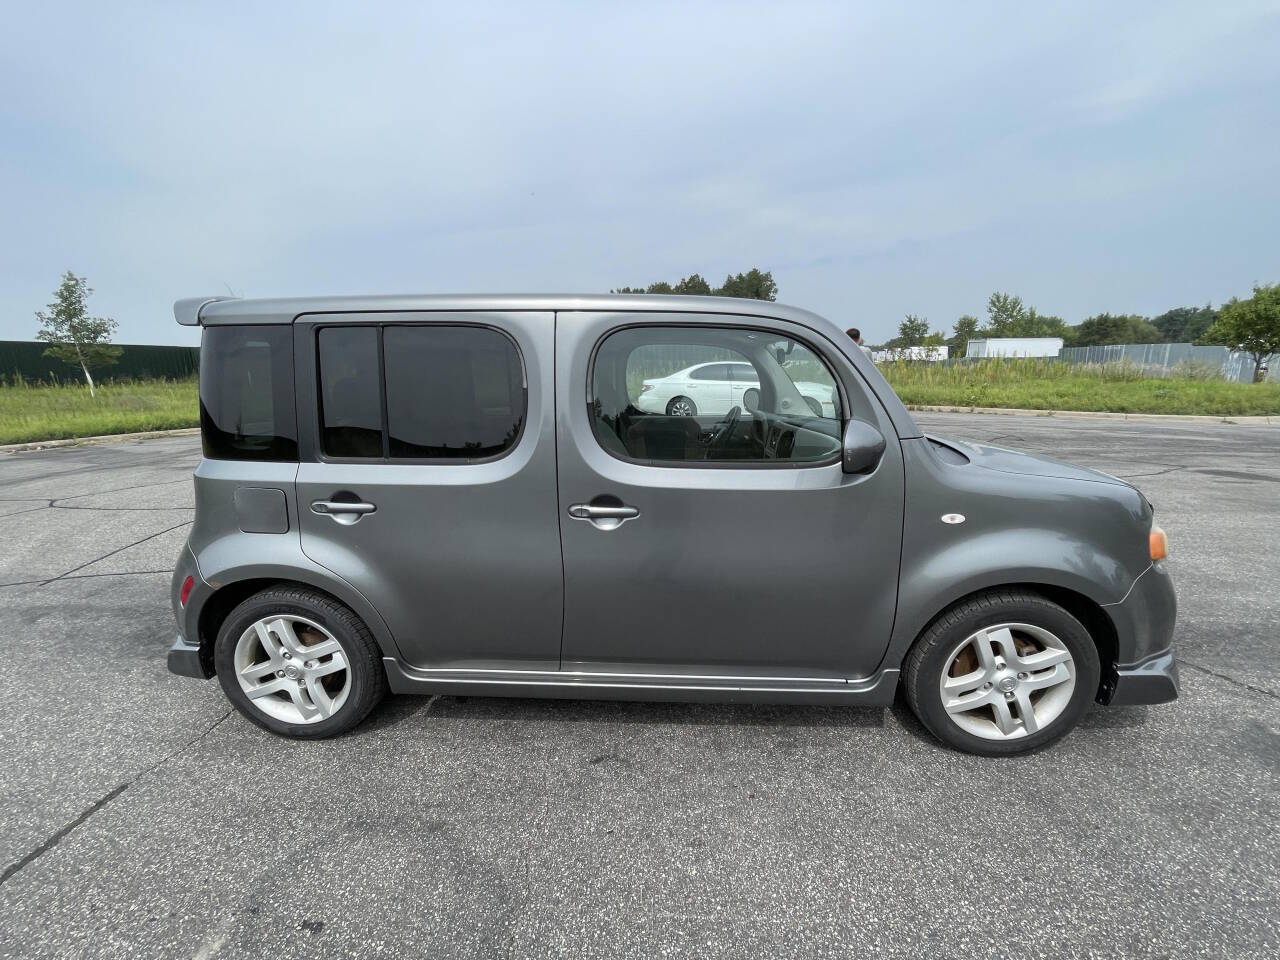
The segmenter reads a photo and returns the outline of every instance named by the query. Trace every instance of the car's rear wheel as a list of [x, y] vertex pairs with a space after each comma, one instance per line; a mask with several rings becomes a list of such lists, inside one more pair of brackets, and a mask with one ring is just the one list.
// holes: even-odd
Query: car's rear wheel
[[385, 695], [387, 686], [379, 648], [365, 625], [351, 610], [318, 591], [295, 587], [278, 587], [262, 591], [240, 604], [225, 620], [215, 641], [214, 658], [219, 680], [228, 699], [247, 719], [277, 734], [299, 738], [323, 738], [348, 731], [360, 722]]
[[759, 390], [755, 388], [749, 388], [743, 393], [742, 404], [744, 410], [749, 413], [755, 413], [759, 406], [760, 396]]
[[668, 416], [677, 416], [692, 417], [697, 415], [697, 409], [695, 403], [690, 398], [682, 396], [678, 396], [669, 401], [666, 410]]
[[1083, 715], [1098, 690], [1100, 667], [1096, 645], [1084, 626], [1064, 608], [1037, 594], [1019, 590], [998, 590], [977, 595], [953, 607], [935, 621], [916, 642], [906, 658], [903, 680], [908, 702], [923, 724], [943, 742], [962, 750], [990, 757], [1035, 751], [1068, 734]]

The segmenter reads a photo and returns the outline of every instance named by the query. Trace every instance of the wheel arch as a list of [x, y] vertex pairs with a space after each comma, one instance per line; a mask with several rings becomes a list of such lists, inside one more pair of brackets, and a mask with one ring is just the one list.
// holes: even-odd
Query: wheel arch
[[1101, 669], [1100, 686], [1095, 695], [1100, 696], [1106, 687], [1118, 658], [1119, 639], [1115, 623], [1098, 601], [1078, 590], [1060, 584], [1017, 580], [991, 584], [971, 590], [953, 598], [938, 609], [915, 633], [901, 651], [902, 658], [936, 621], [958, 606], [980, 595], [996, 590], [1018, 590], [1038, 595], [1062, 607], [1084, 626], [1097, 647]]
[[292, 568], [246, 568], [240, 571], [226, 571], [208, 581], [212, 592], [203, 601], [194, 618], [195, 633], [198, 638], [202, 665], [213, 675], [213, 644], [222, 625], [233, 610], [248, 598], [268, 588], [282, 586], [300, 587], [320, 593], [350, 609], [368, 628], [383, 655], [399, 657], [399, 652], [385, 623], [368, 601], [350, 585], [330, 575], [321, 576], [309, 571]]

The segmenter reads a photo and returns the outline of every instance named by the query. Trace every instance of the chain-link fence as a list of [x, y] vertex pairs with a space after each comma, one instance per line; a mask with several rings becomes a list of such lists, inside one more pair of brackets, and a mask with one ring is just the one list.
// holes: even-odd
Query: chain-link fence
[[1178, 376], [1212, 378], [1220, 377], [1229, 381], [1252, 382], [1254, 375], [1254, 361], [1249, 355], [1232, 351], [1222, 346], [1201, 346], [1188, 343], [1157, 343], [1153, 344], [1132, 344], [1063, 348], [1059, 357], [1065, 363], [1097, 365], [1129, 365], [1141, 369], [1146, 376], [1161, 377]]

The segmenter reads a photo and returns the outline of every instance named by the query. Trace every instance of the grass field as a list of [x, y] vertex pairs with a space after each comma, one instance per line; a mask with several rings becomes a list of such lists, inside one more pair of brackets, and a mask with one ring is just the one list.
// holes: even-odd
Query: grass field
[[54, 386], [0, 386], [0, 444], [190, 427], [198, 425], [197, 382], [193, 378], [185, 381], [148, 381], [107, 383], [98, 387], [96, 397], [91, 397], [84, 384], [65, 384]]
[[1019, 360], [992, 360], [966, 365], [943, 366], [936, 364], [900, 362], [881, 365], [880, 369], [903, 401], [909, 405], [1022, 408], [1043, 410], [1239, 416], [1250, 415], [1280, 415], [1280, 383], [1247, 384], [1227, 382], [1189, 368], [1184, 376], [1161, 378], [1146, 377], [1136, 367], [1115, 365], [1091, 367], [1023, 358]]
[[[902, 362], [879, 367], [902, 399], [909, 405], [1024, 408], [1041, 410], [1214, 415], [1221, 416], [1280, 415], [1280, 383], [1240, 384], [1195, 374], [1164, 379], [1148, 378], [1133, 367], [1086, 367], [1039, 360], [994, 360], [978, 364], [948, 366]], [[93, 399], [83, 384], [48, 386], [0, 385], [0, 444], [190, 427], [199, 425], [196, 379], [181, 381], [140, 381], [103, 384]], [[804, 371], [797, 369], [792, 375], [802, 380]]]

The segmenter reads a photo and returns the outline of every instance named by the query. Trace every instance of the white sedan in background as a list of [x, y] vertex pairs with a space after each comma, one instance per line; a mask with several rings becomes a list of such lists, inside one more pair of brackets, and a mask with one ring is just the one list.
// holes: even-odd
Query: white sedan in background
[[[706, 362], [687, 367], [665, 377], [644, 380], [635, 407], [646, 412], [677, 416], [724, 415], [735, 405], [749, 413], [757, 408], [760, 396], [758, 376], [753, 366], [745, 362]], [[833, 386], [805, 381], [795, 381], [795, 386], [814, 415], [831, 419], [836, 417], [835, 393]]]

